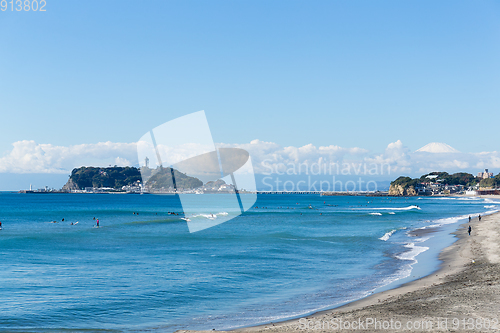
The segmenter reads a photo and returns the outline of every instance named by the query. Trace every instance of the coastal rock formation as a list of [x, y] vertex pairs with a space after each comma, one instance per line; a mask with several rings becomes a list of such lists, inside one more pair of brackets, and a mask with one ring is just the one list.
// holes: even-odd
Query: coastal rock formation
[[414, 186], [404, 186], [400, 184], [396, 184], [398, 185], [391, 185], [388, 194], [391, 196], [415, 196], [417, 195], [417, 191], [415, 190]]
[[79, 190], [79, 189], [78, 185], [74, 182], [72, 178], [70, 178], [66, 184], [62, 187], [62, 191], [68, 191]]
[[414, 187], [418, 184], [419, 180], [408, 177], [401, 176], [394, 181], [390, 183], [389, 196], [417, 196], [417, 192]]

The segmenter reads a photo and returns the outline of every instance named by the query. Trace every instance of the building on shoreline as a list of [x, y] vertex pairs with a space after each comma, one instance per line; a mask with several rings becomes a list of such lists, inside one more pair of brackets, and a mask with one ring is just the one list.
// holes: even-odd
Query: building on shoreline
[[485, 169], [485, 172], [479, 172], [477, 176], [479, 178], [485, 179], [492, 178], [493, 178], [493, 173], [489, 172], [489, 170], [487, 169]]

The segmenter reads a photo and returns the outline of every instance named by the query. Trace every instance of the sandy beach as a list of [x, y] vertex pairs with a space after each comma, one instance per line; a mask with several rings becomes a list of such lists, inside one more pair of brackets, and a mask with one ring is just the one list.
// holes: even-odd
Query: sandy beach
[[[472, 232], [470, 237], [467, 232], [468, 223], [460, 226], [455, 233], [458, 239], [454, 244], [442, 251], [439, 257], [442, 262], [440, 269], [433, 274], [406, 284], [398, 288], [378, 293], [335, 309], [324, 311], [299, 319], [234, 330], [233, 332], [275, 332], [306, 331], [322, 332], [343, 331], [387, 331], [391, 332], [406, 331], [444, 332], [479, 331], [500, 331], [499, 317], [500, 301], [500, 213], [484, 217], [479, 222], [477, 218], [471, 221]], [[177, 331], [181, 332], [195, 332], [193, 331]]]

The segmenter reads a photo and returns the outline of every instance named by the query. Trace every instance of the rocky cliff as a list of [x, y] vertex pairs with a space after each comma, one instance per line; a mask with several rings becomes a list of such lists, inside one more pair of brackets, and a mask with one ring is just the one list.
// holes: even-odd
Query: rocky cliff
[[76, 190], [80, 190], [80, 189], [76, 183], [70, 178], [66, 184], [62, 187], [62, 191], [69, 191]]
[[399, 184], [395, 185], [391, 185], [388, 194], [394, 196], [415, 196], [417, 195], [417, 191], [415, 190], [414, 186], [406, 186]]
[[419, 179], [413, 179], [409, 177], [401, 176], [391, 183], [390, 187], [389, 192], [388, 194], [394, 196], [415, 196], [417, 195], [417, 191], [415, 190], [415, 186], [419, 183]]

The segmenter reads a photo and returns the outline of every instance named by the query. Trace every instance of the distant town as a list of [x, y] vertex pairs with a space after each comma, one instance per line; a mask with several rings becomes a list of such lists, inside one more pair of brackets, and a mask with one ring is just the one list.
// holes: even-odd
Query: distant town
[[400, 177], [391, 183], [388, 195], [401, 196], [415, 196], [458, 195], [469, 195], [500, 194], [500, 173], [496, 177], [487, 169], [483, 172], [479, 172], [476, 176], [466, 173], [456, 173], [451, 175], [445, 172], [434, 172], [424, 175], [419, 178], [413, 179], [409, 177]]
[[[106, 168], [90, 167], [82, 167], [73, 170], [67, 183], [60, 189], [46, 187], [39, 189], [33, 189], [31, 184], [29, 190], [21, 190], [20, 193], [94, 193], [139, 194], [148, 193], [165, 194], [188, 193], [198, 194], [211, 193], [233, 193], [237, 190], [232, 184], [227, 184], [222, 180], [210, 181], [204, 184], [198, 178], [190, 177], [174, 169], [168, 168], [159, 168], [154, 170], [142, 168], [126, 167], [115, 167]], [[389, 191], [363, 192], [353, 191], [349, 192], [303, 191], [297, 192], [279, 191], [257, 191], [257, 193], [269, 194], [308, 193], [318, 193], [324, 195], [359, 195], [382, 196], [420, 196], [475, 195], [500, 194], [500, 174], [495, 175], [485, 168], [484, 172], [480, 172], [475, 176], [468, 173], [462, 173], [449, 174], [445, 172], [433, 172], [414, 179], [402, 176], [391, 182]], [[143, 185], [143, 178], [147, 179], [147, 183]], [[243, 189], [237, 189], [242, 192], [248, 192]]]

